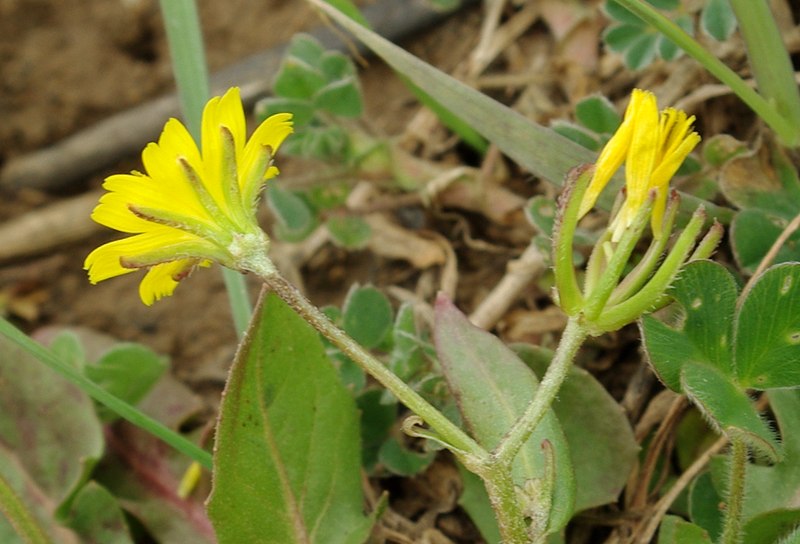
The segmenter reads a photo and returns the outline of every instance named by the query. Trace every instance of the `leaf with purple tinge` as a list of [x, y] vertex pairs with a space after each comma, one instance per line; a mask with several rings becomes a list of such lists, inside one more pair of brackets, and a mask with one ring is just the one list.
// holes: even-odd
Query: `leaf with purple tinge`
[[[0, 335], [0, 447], [0, 474], [11, 486], [50, 537], [59, 542], [78, 542], [76, 535], [55, 522], [57, 510], [66, 504], [71, 497], [85, 481], [103, 451], [102, 429], [90, 398], [5, 337]], [[10, 534], [4, 517], [0, 515], [0, 535]]]
[[[480, 444], [489, 449], [493, 449], [521, 415], [535, 394], [538, 384], [536, 376], [517, 356], [514, 352], [493, 335], [472, 325], [447, 297], [440, 294], [436, 301], [434, 337], [439, 360], [449, 388], [455, 398], [462, 416], [473, 436]], [[520, 486], [527, 480], [544, 478], [545, 458], [540, 447], [544, 440], [549, 440], [555, 453], [556, 484], [548, 530], [554, 532], [566, 525], [573, 512], [575, 497], [574, 474], [566, 440], [556, 416], [550, 410], [522, 448], [513, 465], [514, 482]]]

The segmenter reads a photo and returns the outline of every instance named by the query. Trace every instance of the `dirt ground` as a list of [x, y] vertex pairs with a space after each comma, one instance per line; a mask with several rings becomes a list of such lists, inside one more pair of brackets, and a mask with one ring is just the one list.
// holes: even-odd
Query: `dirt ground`
[[[108, 2], [103, 0], [64, 4], [33, 0], [9, 1], [0, 4], [0, 71], [3, 75], [0, 96], [0, 162], [52, 144], [119, 111], [174, 89], [166, 42], [157, 2], [148, 0]], [[136, 297], [137, 278], [130, 276], [95, 286], [89, 285], [81, 266], [86, 253], [110, 236], [102, 234], [45, 257], [13, 262], [0, 268], [0, 290], [7, 310], [29, 330], [45, 324], [81, 325], [107, 332], [120, 339], [140, 341], [172, 357], [176, 372], [191, 379], [192, 368], [219, 368], [219, 379], [236, 344], [219, 270], [196, 275], [171, 297], [147, 309]], [[293, 34], [321, 22], [302, 2], [236, 0], [223, 3], [206, 1], [199, 4], [211, 73], [248, 55], [288, 41]], [[364, 80], [372, 120], [383, 130], [398, 132], [415, 109], [401, 83], [387, 78], [388, 70], [376, 64]], [[0, 203], [0, 220], [9, 220], [58, 200], [99, 186], [106, 175], [139, 167], [138, 157], [133, 157], [52, 195], [32, 190], [6, 191]], [[350, 280], [340, 267], [333, 267], [333, 276], [313, 283], [333, 300], [344, 293]], [[333, 259], [346, 262], [349, 256], [331, 251]], [[441, 50], [444, 44], [438, 39], [428, 40]], [[462, 25], [475, 14], [460, 18]], [[379, 94], [370, 89], [379, 86]]]
[[[174, 89], [162, 21], [156, 0], [82, 0], [78, 2], [53, 2], [49, 0], [0, 0], [0, 164], [47, 146], [117, 113]], [[484, 13], [476, 5], [406, 39], [401, 45], [447, 72], [453, 72], [540, 123], [570, 116], [578, 99], [599, 90], [613, 100], [623, 101], [633, 85], [654, 89], [660, 100], [670, 105], [713, 81], [688, 59], [658, 64], [637, 75], [624, 69], [618, 57], [604, 54], [598, 43], [603, 24], [595, 2], [544, 0], [509, 2], [503, 21], [514, 19], [519, 27], [496, 39], [496, 50], [478, 70], [466, 63], [479, 46]], [[81, 266], [87, 253], [114, 235], [103, 231], [46, 254], [0, 262], [0, 310], [29, 333], [47, 325], [80, 326], [103, 332], [121, 340], [139, 341], [172, 358], [174, 374], [205, 397], [211, 415], [236, 344], [220, 270], [202, 271], [181, 284], [174, 295], [146, 308], [136, 296], [140, 275], [132, 274], [91, 286]], [[507, 261], [519, 255], [533, 232], [518, 207], [499, 220], [475, 211], [432, 210], [419, 205], [407, 211], [446, 240], [458, 264], [453, 270], [425, 270], [366, 251], [349, 253], [325, 243], [301, 268], [308, 295], [318, 304], [341, 302], [352, 282], [371, 283], [429, 297], [445, 284], [455, 286], [457, 304], [469, 313], [504, 274]], [[535, 194], [555, 194], [553, 190], [492, 152], [483, 164], [457, 145], [428, 113], [423, 112], [403, 85], [379, 61], [372, 60], [361, 72], [369, 122], [377, 131], [400, 138], [405, 148], [440, 165], [466, 164], [494, 172], [503, 186], [521, 202]], [[211, 72], [226, 67], [250, 54], [288, 41], [295, 32], [320, 24], [315, 14], [299, 0], [199, 1]], [[505, 339], [551, 342], [564, 321], [550, 301], [546, 284], [528, 289], [494, 327]], [[639, 364], [634, 335], [626, 331], [591, 343], [588, 348], [595, 356], [589, 368], [618, 399], [622, 399]], [[138, 157], [133, 156], [54, 193], [22, 189], [0, 193], [0, 223], [99, 187], [106, 175], [140, 168]], [[683, 106], [698, 117], [700, 133], [727, 132], [744, 139], [754, 134], [752, 115], [729, 96], [709, 101], [696, 100]], [[439, 517], [437, 526], [457, 542], [479, 542], [475, 529], [459, 515]], [[717, 52], [733, 66], [744, 64], [745, 55], [735, 44]], [[305, 165], [282, 158], [281, 169], [289, 176], [303, 171]], [[436, 463], [444, 485], [455, 480], [451, 465]], [[402, 499], [419, 491], [393, 490]]]

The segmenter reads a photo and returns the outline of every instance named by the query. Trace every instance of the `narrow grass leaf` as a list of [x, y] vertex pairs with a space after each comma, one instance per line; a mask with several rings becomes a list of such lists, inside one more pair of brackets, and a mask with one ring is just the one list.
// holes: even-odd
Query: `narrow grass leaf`
[[437, 101], [452, 111], [510, 157], [534, 174], [541, 176], [556, 185], [560, 185], [567, 171], [580, 163], [593, 162], [596, 155], [548, 129], [525, 118], [518, 113], [433, 67], [373, 32], [355, 23], [347, 17], [321, 0], [309, 0], [363, 42], [394, 69]]

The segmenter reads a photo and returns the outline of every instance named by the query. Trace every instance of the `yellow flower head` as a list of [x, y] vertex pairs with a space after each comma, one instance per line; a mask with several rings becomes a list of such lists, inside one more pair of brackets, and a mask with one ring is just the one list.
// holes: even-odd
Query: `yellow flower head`
[[202, 152], [181, 122], [174, 118], [167, 122], [157, 143], [148, 144], [141, 155], [146, 173], [135, 172], [109, 176], [102, 186], [107, 190], [92, 213], [92, 219], [101, 224], [132, 235], [100, 246], [87, 256], [84, 266], [92, 283], [143, 269], [147, 270], [138, 290], [145, 305], [172, 294], [178, 283], [199, 266], [208, 266], [215, 261], [232, 268], [241, 268], [240, 257], [255, 248], [265, 252], [268, 240], [256, 221], [256, 207], [264, 183], [279, 172], [272, 162], [273, 155], [292, 130], [291, 114], [276, 114], [265, 120], [248, 140], [246, 136], [245, 116], [238, 88], [231, 88], [224, 96], [211, 99], [204, 109], [202, 121]]
[[659, 114], [655, 96], [647, 91], [634, 89], [622, 123], [599, 155], [593, 177], [582, 201], [579, 216], [583, 216], [592, 208], [603, 189], [624, 161], [626, 165], [626, 200], [611, 225], [613, 232], [612, 240], [618, 240], [623, 232], [632, 222], [640, 208], [647, 202], [650, 191], [655, 189], [656, 193], [651, 219], [651, 225], [655, 237], [660, 239], [662, 221], [666, 204], [669, 182], [686, 157], [699, 142], [701, 137], [691, 129], [695, 118], [680, 110], [669, 108]]

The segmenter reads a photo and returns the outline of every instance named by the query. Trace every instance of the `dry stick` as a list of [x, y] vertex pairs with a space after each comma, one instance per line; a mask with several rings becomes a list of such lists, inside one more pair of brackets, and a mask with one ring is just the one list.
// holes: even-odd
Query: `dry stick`
[[[145, 143], [156, 138], [168, 117], [180, 115], [177, 95], [172, 94], [154, 100], [108, 118], [49, 147], [8, 161], [0, 175], [0, 187], [15, 188], [25, 187], [46, 190], [62, 188], [124, 158], [138, 153]], [[272, 76], [277, 71], [287, 45], [281, 45], [251, 56], [211, 77], [212, 91], [218, 93], [234, 85], [240, 85], [244, 104], [250, 106], [260, 97], [268, 93]], [[446, 14], [433, 10], [422, 2], [410, 2], [406, 0], [382, 0], [364, 8], [363, 13], [375, 31], [393, 41], [441, 20]], [[341, 41], [327, 28], [319, 27], [309, 33], [321, 41], [325, 47], [340, 50], [346, 49]], [[464, 4], [471, 4], [475, 0], [469, 0]]]
[[101, 191], [95, 191], [34, 210], [0, 225], [0, 263], [16, 258], [34, 255], [70, 243], [79, 241], [99, 230], [101, 227], [89, 219], [92, 210], [97, 204]]
[[545, 270], [544, 259], [539, 248], [532, 242], [519, 258], [508, 263], [506, 273], [500, 281], [469, 317], [470, 321], [477, 326], [487, 330], [493, 327], [505, 313], [519, 294], [531, 281]]
[[762, 260], [756, 270], [743, 289], [739, 299], [740, 302], [744, 300], [756, 281], [763, 273], [772, 262], [781, 248], [787, 240], [800, 226], [800, 214], [798, 214], [786, 227], [781, 233]]
[[639, 484], [634, 491], [630, 505], [634, 509], [640, 508], [646, 504], [648, 496], [648, 489], [658, 458], [667, 442], [667, 437], [677, 423], [680, 416], [686, 406], [687, 402], [685, 396], [678, 396], [673, 402], [668, 411], [654, 437], [649, 448], [639, 476]]

